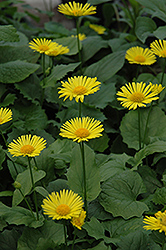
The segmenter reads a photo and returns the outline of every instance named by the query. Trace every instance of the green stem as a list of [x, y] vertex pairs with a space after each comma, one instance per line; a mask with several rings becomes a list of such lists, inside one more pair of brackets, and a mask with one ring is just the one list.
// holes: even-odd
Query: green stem
[[163, 240], [161, 250], [164, 250], [165, 240], [165, 234]]
[[86, 215], [87, 213], [87, 190], [86, 175], [85, 160], [84, 144], [84, 143], [85, 142], [81, 142], [80, 145], [81, 155], [82, 159], [83, 173], [83, 178], [84, 184], [83, 182], [84, 188], [84, 200]]
[[0, 131], [1, 135], [4, 141], [6, 148], [8, 148], [8, 144], [1, 130]]
[[139, 137], [139, 151], [141, 148], [141, 129], [140, 122], [141, 124], [140, 117], [140, 110], [138, 107], [138, 123]]
[[34, 162], [37, 170], [38, 170], [37, 162], [36, 161], [35, 157], [33, 157]]
[[151, 104], [148, 114], [146, 122], [144, 135], [143, 140], [143, 146], [141, 147], [144, 147], [146, 134], [147, 132], [148, 124], [150, 116], [150, 115], [152, 108], [152, 101]]
[[76, 237], [76, 232], [74, 227], [74, 236], [72, 244], [72, 246], [71, 250], [74, 250], [74, 245]]
[[80, 19], [76, 18], [76, 23], [77, 37], [77, 43], [79, 56], [80, 68], [81, 76], [82, 74], [82, 63], [81, 52], [80, 47], [79, 32], [79, 20]]
[[65, 243], [66, 249], [67, 247], [67, 239], [66, 226], [64, 221], [63, 225], [64, 231]]
[[33, 212], [31, 207], [28, 201], [23, 193], [20, 189], [18, 189], [23, 197], [29, 209], [30, 210], [32, 215], [35, 220], [36, 220], [36, 219]]
[[15, 163], [10, 159], [12, 162], [17, 175], [19, 174], [16, 167]]
[[161, 82], [160, 81], [161, 85], [163, 82], [164, 76], [166, 65], [166, 57], [164, 60], [163, 73], [162, 71]]
[[37, 201], [36, 193], [35, 189], [35, 185], [33, 176], [32, 169], [30, 161], [30, 159], [28, 156], [28, 161], [30, 172], [31, 180], [33, 189], [34, 201], [35, 205], [36, 213], [37, 220], [39, 220], [38, 206]]
[[82, 109], [82, 104], [80, 100], [79, 101], [79, 117], [81, 117]]
[[133, 24], [133, 29], [135, 26], [135, 21], [131, 11], [130, 10], [129, 6], [128, 5], [125, 0], [122, 0], [122, 1], [124, 4], [127, 10], [131, 20], [132, 20]]
[[43, 53], [42, 56], [42, 63], [43, 77], [43, 82], [42, 91], [41, 104], [43, 104], [44, 98], [44, 96], [45, 88], [44, 88], [46, 84], [46, 78], [45, 63], [45, 53]]
[[135, 76], [136, 79], [137, 80], [139, 73], [140, 69], [140, 65], [137, 66], [136, 77]]

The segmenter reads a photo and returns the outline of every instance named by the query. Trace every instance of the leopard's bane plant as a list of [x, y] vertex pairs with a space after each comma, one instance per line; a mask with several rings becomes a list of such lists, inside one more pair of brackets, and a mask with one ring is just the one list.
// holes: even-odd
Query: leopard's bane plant
[[74, 141], [78, 142], [80, 145], [81, 154], [83, 171], [84, 191], [84, 196], [85, 210], [87, 214], [87, 194], [86, 175], [85, 164], [84, 145], [83, 141], [89, 141], [87, 140], [97, 138], [103, 135], [100, 133], [104, 130], [103, 126], [100, 121], [95, 120], [94, 118], [86, 117], [77, 117], [75, 118], [70, 120], [66, 122], [61, 126], [59, 135], [66, 138], [71, 139]]
[[16, 157], [23, 156], [23, 157], [27, 156], [30, 173], [31, 179], [34, 195], [34, 199], [36, 211], [37, 220], [39, 220], [38, 208], [36, 194], [35, 190], [35, 186], [32, 169], [30, 158], [37, 156], [41, 153], [41, 152], [46, 146], [46, 141], [45, 139], [38, 136], [29, 134], [30, 135], [22, 135], [22, 136], [17, 138], [17, 140], [13, 140], [8, 146], [8, 150], [14, 158], [16, 155]]
[[74, 1], [72, 2], [67, 3], [63, 4], [60, 4], [58, 7], [58, 11], [63, 14], [69, 16], [73, 17], [74, 18], [76, 22], [77, 36], [77, 44], [79, 57], [80, 65], [80, 71], [82, 75], [82, 60], [80, 47], [79, 30], [79, 17], [90, 15], [92, 15], [96, 13], [96, 6], [92, 6], [88, 3], [87, 2], [84, 6], [82, 3], [77, 3]]
[[43, 204], [41, 205], [43, 209], [43, 213], [54, 220], [63, 220], [65, 241], [67, 247], [67, 238], [66, 233], [65, 224], [64, 220], [68, 220], [74, 218], [78, 218], [78, 220], [83, 209], [83, 205], [84, 205], [82, 198], [82, 197], [75, 193], [71, 190], [67, 190], [63, 189], [64, 190], [60, 190], [60, 192], [53, 192], [47, 197], [43, 200]]
[[93, 24], [89, 24], [89, 27], [96, 32], [101, 35], [102, 33], [103, 35], [106, 30], [106, 28], [101, 25]]

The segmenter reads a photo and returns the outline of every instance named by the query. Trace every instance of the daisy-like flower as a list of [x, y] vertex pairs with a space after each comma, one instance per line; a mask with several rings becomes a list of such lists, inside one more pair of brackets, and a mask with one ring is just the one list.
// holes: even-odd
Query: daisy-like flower
[[66, 219], [70, 219], [73, 217], [79, 217], [80, 214], [82, 210], [82, 208], [84, 204], [82, 198], [77, 194], [70, 190], [71, 191], [67, 190], [63, 189], [64, 190], [60, 190], [60, 193], [56, 192], [52, 192], [48, 197], [43, 200], [43, 204], [41, 205], [43, 209], [45, 215], [47, 215], [53, 219], [54, 220]]
[[127, 50], [126, 53], [125, 57], [129, 62], [131, 64], [150, 65], [156, 62], [156, 57], [149, 48], [145, 48], [145, 49], [141, 47], [137, 46], [135, 47], [133, 47]]
[[51, 41], [53, 40], [49, 40], [45, 38], [44, 39], [40, 38], [41, 39], [37, 38], [35, 39], [33, 39], [30, 43], [29, 41], [29, 46], [31, 49], [40, 53], [45, 53], [46, 55], [46, 52], [50, 50], [54, 50], [54, 46], [55, 47], [57, 43], [53, 42]]
[[57, 43], [54, 43], [54, 47], [51, 49], [45, 52], [46, 55], [51, 56], [56, 56], [68, 53], [69, 51], [69, 49], [66, 45], [66, 47]]
[[60, 131], [60, 136], [65, 137], [74, 141], [77, 141], [78, 143], [82, 141], [87, 141], [90, 139], [96, 138], [102, 136], [101, 132], [104, 130], [103, 126], [100, 121], [93, 119], [95, 118], [85, 117], [77, 117], [75, 118], [70, 120], [66, 122], [61, 126]]
[[100, 25], [93, 24], [89, 24], [89, 27], [99, 34], [104, 34], [104, 33], [106, 29], [106, 28]]
[[6, 123], [11, 120], [12, 120], [12, 111], [8, 108], [1, 108], [0, 111], [0, 125]]
[[154, 84], [150, 83], [151, 87], [152, 85], [152, 90], [151, 91], [156, 93], [157, 95], [160, 94], [165, 87], [164, 87], [160, 84]]
[[151, 84], [145, 85], [147, 84], [142, 82], [138, 83], [132, 82], [132, 85], [131, 83], [125, 84], [126, 85], [121, 87], [121, 91], [119, 91], [118, 90], [117, 95], [121, 97], [116, 98], [118, 99], [116, 100], [121, 101], [121, 105], [124, 107], [129, 109], [129, 110], [133, 109], [134, 110], [138, 107], [146, 107], [147, 104], [152, 102], [154, 100], [160, 99], [157, 96], [157, 92], [151, 91], [153, 90], [153, 86]]
[[77, 227], [80, 231], [81, 230], [84, 223], [84, 222], [86, 215], [86, 211], [84, 211], [83, 208], [79, 216], [80, 217], [72, 217], [71, 224], [72, 222], [73, 226]]
[[84, 96], [92, 94], [98, 91], [100, 86], [101, 82], [97, 81], [97, 77], [93, 78], [85, 76], [73, 76], [75, 77], [68, 78], [68, 82], [65, 82], [61, 81], [62, 85], [62, 88], [58, 88], [61, 90], [57, 93], [62, 94], [58, 97], [60, 98], [65, 97], [64, 100], [65, 101], [68, 97], [70, 100], [71, 101], [74, 97], [77, 103], [78, 102], [80, 98], [81, 103], [82, 102], [84, 101]]
[[60, 4], [58, 7], [58, 11], [65, 15], [77, 17], [89, 15], [95, 14], [96, 12], [96, 6], [90, 6], [89, 2], [88, 4], [87, 2], [84, 6], [82, 3], [77, 3], [74, 1], [72, 2], [67, 3], [63, 4]]
[[144, 229], [149, 230], [159, 230], [160, 234], [163, 230], [166, 236], [166, 209], [164, 212], [158, 211], [155, 215], [155, 217], [151, 216], [145, 216], [145, 217], [143, 221], [146, 225], [143, 226]]
[[150, 44], [151, 50], [154, 54], [160, 57], [166, 58], [166, 40], [160, 40], [158, 41], [156, 40]]
[[18, 156], [23, 156], [34, 157], [39, 155], [42, 150], [46, 147], [46, 141], [45, 139], [35, 135], [32, 136], [31, 134], [29, 135], [22, 135], [22, 136], [17, 138], [17, 140], [13, 140], [8, 146], [8, 150], [12, 155], [17, 157]]
[[[85, 34], [79, 33], [78, 36], [79, 40], [82, 41], [86, 39], [87, 38]], [[77, 38], [77, 35], [71, 35], [71, 37], [73, 37]]]

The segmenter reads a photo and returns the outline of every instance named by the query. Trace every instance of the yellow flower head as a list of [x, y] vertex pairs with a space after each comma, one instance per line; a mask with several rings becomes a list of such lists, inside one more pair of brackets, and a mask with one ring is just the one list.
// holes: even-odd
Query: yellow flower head
[[54, 47], [51, 49], [45, 52], [46, 55], [51, 56], [56, 56], [68, 53], [69, 51], [69, 49], [66, 45], [66, 47], [57, 43], [54, 43]]
[[149, 65], [150, 65], [156, 62], [156, 58], [155, 56], [149, 48], [145, 48], [145, 49], [141, 47], [137, 46], [135, 47], [133, 47], [127, 50], [126, 53], [125, 57], [129, 62], [131, 64]]
[[104, 33], [106, 29], [106, 28], [100, 25], [93, 24], [89, 24], [89, 27], [99, 34], [104, 34]]
[[151, 84], [145, 85], [147, 84], [142, 82], [138, 83], [132, 82], [132, 85], [131, 83], [125, 84], [126, 85], [121, 87], [121, 91], [119, 91], [118, 90], [117, 95], [121, 97], [116, 98], [118, 99], [116, 100], [121, 101], [121, 105], [126, 108], [135, 110], [138, 107], [146, 107], [146, 104], [150, 103], [154, 100], [156, 100], [160, 98], [156, 96], [157, 94], [157, 92], [152, 91], [153, 87]]
[[45, 38], [44, 39], [40, 38], [41, 39], [37, 38], [35, 39], [34, 39], [30, 42], [29, 43], [29, 47], [35, 51], [39, 52], [40, 53], [45, 53], [45, 55], [47, 51], [52, 50], [53, 50], [56, 45], [57, 44], [51, 41], [53, 40], [49, 40]]
[[151, 50], [154, 54], [160, 57], [166, 58], [166, 40], [160, 40], [158, 41], [156, 40], [150, 44]]
[[143, 226], [144, 229], [149, 230], [159, 230], [160, 234], [163, 230], [164, 231], [166, 236], [166, 209], [164, 212], [158, 211], [155, 215], [155, 217], [151, 216], [145, 216], [144, 220], [143, 221], [146, 225]]
[[8, 108], [1, 108], [0, 111], [0, 125], [6, 123], [11, 120], [12, 120], [12, 111]]
[[66, 138], [71, 139], [74, 141], [77, 141], [78, 143], [82, 141], [87, 141], [90, 139], [96, 138], [102, 136], [101, 132], [104, 130], [103, 126], [100, 121], [93, 119], [95, 118], [83, 117], [77, 117], [75, 118], [70, 120], [63, 124], [60, 129], [60, 133], [59, 135]]
[[[86, 39], [87, 38], [85, 34], [83, 34], [79, 33], [78, 36], [79, 40], [82, 41]], [[77, 39], [77, 35], [71, 35], [71, 37], [76, 37]]]
[[61, 90], [57, 93], [62, 94], [58, 97], [60, 98], [65, 97], [64, 100], [65, 101], [68, 97], [70, 100], [71, 101], [74, 97], [77, 103], [78, 102], [80, 98], [81, 103], [82, 102], [84, 101], [84, 96], [88, 95], [93, 94], [98, 91], [100, 86], [101, 82], [97, 81], [97, 77], [93, 78], [85, 76], [73, 76], [75, 77], [68, 78], [68, 82], [65, 82], [61, 81], [62, 84], [62, 88], [58, 88]]
[[23, 156], [34, 157], [39, 155], [42, 150], [46, 147], [46, 140], [38, 136], [34, 135], [22, 135], [20, 138], [19, 136], [17, 140], [13, 140], [8, 146], [8, 150], [13, 156]]
[[74, 225], [72, 226], [74, 226], [81, 230], [84, 223], [84, 222], [86, 215], [86, 211], [84, 211], [83, 208], [79, 216], [80, 217], [72, 217], [71, 223]]
[[63, 4], [60, 4], [58, 7], [58, 11], [65, 15], [77, 17], [89, 15], [95, 14], [96, 12], [96, 6], [90, 6], [89, 2], [88, 4], [87, 2], [84, 6], [82, 3], [77, 3], [74, 1], [72, 2], [67, 3]]
[[150, 84], [152, 87], [151, 91], [156, 93], [157, 95], [160, 94], [165, 87], [164, 87], [160, 84], [154, 84], [150, 83]]
[[82, 208], [84, 204], [82, 198], [77, 194], [70, 190], [71, 191], [67, 190], [63, 189], [64, 190], [60, 190], [60, 193], [56, 192], [52, 192], [48, 197], [43, 200], [43, 205], [41, 205], [43, 209], [45, 215], [47, 215], [53, 219], [54, 220], [66, 219], [70, 219], [73, 217], [79, 217], [80, 214], [82, 210]]

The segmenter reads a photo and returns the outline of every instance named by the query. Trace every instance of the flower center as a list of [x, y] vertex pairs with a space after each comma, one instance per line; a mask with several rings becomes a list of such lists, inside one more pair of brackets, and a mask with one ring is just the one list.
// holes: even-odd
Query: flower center
[[59, 205], [56, 209], [56, 211], [60, 216], [64, 216], [68, 214], [69, 214], [70, 210], [70, 207], [69, 206], [65, 204], [63, 204]]
[[72, 219], [75, 224], [76, 225], [81, 227], [82, 225], [82, 223], [81, 223], [79, 218], [74, 218]]
[[80, 128], [76, 130], [75, 133], [75, 134], [77, 137], [84, 138], [88, 137], [90, 133], [89, 133], [88, 129], [84, 128]]
[[166, 57], [166, 50], [164, 50], [161, 52], [164, 57]]
[[72, 11], [74, 16], [78, 16], [82, 15], [82, 11], [78, 10], [74, 10]]
[[34, 147], [30, 145], [25, 145], [21, 147], [20, 152], [24, 154], [30, 154], [34, 151]]
[[49, 47], [46, 45], [40, 45], [39, 48], [40, 51], [45, 51], [49, 50]]
[[87, 89], [83, 86], [78, 86], [74, 88], [73, 93], [77, 95], [84, 95], [87, 91]]
[[141, 62], [145, 62], [145, 57], [141, 55], [137, 55], [134, 59], [136, 60], [134, 61]]
[[134, 93], [130, 96], [130, 100], [133, 102], [141, 103], [144, 99], [144, 94], [140, 92], [136, 92]]

